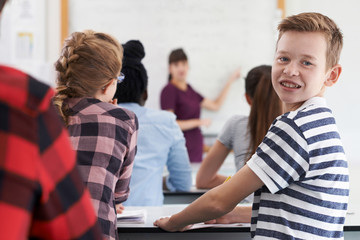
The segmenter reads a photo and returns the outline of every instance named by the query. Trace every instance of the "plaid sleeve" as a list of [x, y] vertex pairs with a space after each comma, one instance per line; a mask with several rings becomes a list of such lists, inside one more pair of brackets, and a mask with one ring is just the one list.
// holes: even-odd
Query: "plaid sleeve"
[[[12, 89], [27, 87], [27, 89], [19, 89], [27, 96], [17, 96], [21, 99], [27, 98], [24, 106], [12, 104], [0, 96], [0, 145], [5, 147], [0, 148], [0, 231], [2, 239], [25, 239], [29, 238], [50, 239], [101, 239], [101, 232], [97, 224], [96, 217], [90, 201], [90, 196], [83, 183], [76, 168], [75, 155], [71, 148], [66, 131], [63, 127], [51, 103], [52, 90], [45, 85], [23, 74], [22, 78], [17, 78], [12, 81]], [[2, 82], [1, 87], [8, 86]], [[5, 78], [2, 74], [0, 82]]]
[[131, 124], [133, 127], [133, 131], [128, 133], [128, 150], [124, 158], [124, 160], [120, 174], [120, 176], [116, 184], [115, 189], [115, 203], [118, 204], [123, 202], [127, 200], [130, 191], [129, 186], [132, 171], [133, 167], [133, 164], [137, 149], [138, 122], [138, 120], [135, 114], [133, 114], [133, 118], [130, 118]]

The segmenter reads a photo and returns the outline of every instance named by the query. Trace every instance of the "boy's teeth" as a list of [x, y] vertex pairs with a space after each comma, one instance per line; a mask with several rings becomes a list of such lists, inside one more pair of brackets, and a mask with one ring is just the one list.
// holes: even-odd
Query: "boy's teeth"
[[289, 83], [285, 82], [282, 82], [281, 84], [286, 87], [291, 88], [300, 88], [300, 86], [296, 84]]

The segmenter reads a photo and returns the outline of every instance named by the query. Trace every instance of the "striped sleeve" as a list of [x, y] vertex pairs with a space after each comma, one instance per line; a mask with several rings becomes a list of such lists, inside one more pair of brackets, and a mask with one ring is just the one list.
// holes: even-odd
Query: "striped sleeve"
[[275, 193], [289, 186], [293, 182], [298, 180], [303, 177], [309, 168], [309, 157], [307, 151], [307, 142], [296, 123], [285, 115], [282, 115], [270, 128], [263, 141], [259, 146], [252, 158], [248, 161], [248, 165], [263, 182], [268, 188], [271, 193]]

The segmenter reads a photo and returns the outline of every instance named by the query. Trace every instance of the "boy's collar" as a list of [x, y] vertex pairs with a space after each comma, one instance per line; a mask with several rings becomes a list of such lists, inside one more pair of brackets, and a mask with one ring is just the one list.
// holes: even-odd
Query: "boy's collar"
[[307, 106], [314, 105], [314, 104], [318, 106], [327, 106], [326, 101], [327, 100], [323, 97], [313, 97], [309, 99], [303, 103], [301, 107], [298, 108], [298, 110], [306, 108]]

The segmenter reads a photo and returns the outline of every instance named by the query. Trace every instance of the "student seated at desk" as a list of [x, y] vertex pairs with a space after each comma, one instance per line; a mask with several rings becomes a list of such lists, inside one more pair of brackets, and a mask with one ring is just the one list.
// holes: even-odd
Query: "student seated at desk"
[[349, 196], [349, 186], [348, 165], [338, 130], [331, 110], [323, 97], [326, 88], [336, 83], [342, 70], [338, 63], [343, 43], [342, 32], [331, 19], [319, 13], [301, 13], [282, 20], [278, 27], [279, 33], [272, 70], [272, 85], [283, 102], [286, 112], [274, 121], [264, 139], [246, 165], [237, 172], [229, 181], [210, 190], [182, 211], [169, 217], [157, 220], [154, 224], [168, 231], [185, 231], [191, 224], [217, 218], [233, 210], [244, 197], [255, 191], [251, 224], [251, 235], [253, 239], [344, 239], [343, 231]]
[[[217, 174], [217, 172], [232, 149], [234, 150], [236, 171], [243, 167], [251, 155], [254, 154], [257, 147], [261, 142], [266, 134], [268, 129], [275, 118], [282, 113], [282, 103], [274, 90], [271, 83], [271, 66], [265, 65], [261, 65], [250, 70], [245, 80], [245, 96], [248, 103], [251, 107], [250, 117], [237, 115], [228, 120], [220, 133], [218, 138], [201, 164], [201, 165], [196, 177], [196, 188], [207, 189], [215, 187], [223, 183], [227, 176]], [[246, 199], [252, 203], [252, 196]]]
[[55, 66], [58, 73], [57, 86], [57, 92], [54, 98], [54, 102], [68, 129], [73, 147], [77, 152], [77, 163], [83, 180], [90, 191], [93, 205], [105, 239], [118, 239], [116, 224], [116, 212], [121, 210], [121, 203], [127, 199], [129, 192], [129, 185], [136, 149], [138, 122], [134, 113], [126, 109], [119, 108], [113, 98], [118, 81], [122, 81], [124, 77], [120, 72], [122, 65], [122, 48], [116, 39], [104, 33], [89, 31], [75, 32], [66, 40], [60, 56]]
[[[134, 161], [134, 165], [130, 183], [130, 195], [124, 205], [129, 206], [158, 206], [163, 204], [163, 186], [170, 191], [189, 191], [192, 183], [191, 169], [188, 154], [185, 145], [185, 140], [182, 131], [176, 122], [175, 115], [167, 111], [162, 111], [146, 108], [144, 106], [148, 96], [147, 88], [148, 80], [146, 70], [141, 62], [145, 55], [144, 48], [140, 41], [132, 40], [123, 45], [124, 51], [123, 67], [122, 72], [126, 75], [126, 79], [118, 87], [115, 96], [118, 100], [120, 106], [132, 111], [137, 115], [139, 122], [139, 130], [137, 150], [137, 154]], [[164, 179], [163, 185], [163, 172], [166, 165], [170, 175]]]

